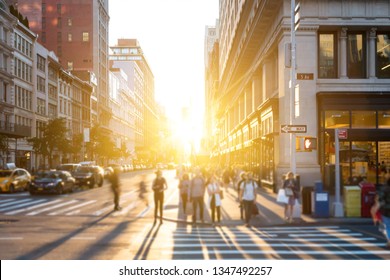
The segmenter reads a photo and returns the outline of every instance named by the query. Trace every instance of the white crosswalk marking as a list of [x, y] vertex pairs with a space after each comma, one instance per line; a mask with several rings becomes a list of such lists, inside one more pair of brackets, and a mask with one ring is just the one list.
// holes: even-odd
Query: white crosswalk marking
[[[284, 255], [288, 258], [302, 257], [322, 259], [332, 255], [345, 259], [374, 256], [387, 258], [390, 254], [388, 250], [380, 250], [386, 245], [384, 241], [347, 228], [342, 228], [338, 226], [286, 227], [253, 228], [235, 227], [226, 227], [206, 228], [189, 226], [185, 227], [172, 228], [170, 233], [156, 236], [144, 237], [144, 242], [153, 242], [153, 250], [158, 250], [162, 259], [172, 258], [177, 259], [184, 259], [239, 258], [271, 258]], [[141, 254], [143, 259], [148, 257]], [[158, 239], [164, 237], [164, 241]], [[171, 239], [167, 238], [167, 234]]]
[[1, 211], [2, 211], [4, 207], [5, 208], [7, 206], [21, 203], [33, 200], [31, 199], [21, 199], [23, 200], [18, 200], [2, 204], [1, 203], [0, 210]]
[[23, 206], [38, 204], [42, 202], [47, 201], [46, 199], [42, 199], [38, 200], [34, 200], [20, 204], [14, 205], [4, 208], [1, 209], [1, 211], [7, 211], [20, 208], [21, 207], [25, 207]]
[[[65, 209], [59, 210], [55, 212], [50, 213], [47, 215], [56, 215], [73, 210], [93, 203], [97, 201], [96, 200], [93, 200], [89, 201], [79, 204], [73, 206]], [[69, 214], [68, 212], [67, 215]], [[71, 211], [70, 213], [72, 213]]]
[[40, 214], [40, 213], [49, 211], [66, 205], [72, 204], [77, 202], [77, 200], [72, 200], [59, 204], [55, 205], [51, 207], [42, 209], [25, 214], [29, 216]]
[[35, 209], [45, 206], [57, 203], [63, 200], [59, 199], [56, 199], [58, 200], [51, 201], [44, 203], [32, 206], [25, 208], [20, 209], [9, 212], [6, 212], [5, 215], [12, 215], [17, 214], [22, 212], [26, 212]]
[[11, 199], [13, 198], [9, 199], [5, 199], [0, 201], [0, 206], [3, 205], [4, 202], [14, 201], [16, 199]]

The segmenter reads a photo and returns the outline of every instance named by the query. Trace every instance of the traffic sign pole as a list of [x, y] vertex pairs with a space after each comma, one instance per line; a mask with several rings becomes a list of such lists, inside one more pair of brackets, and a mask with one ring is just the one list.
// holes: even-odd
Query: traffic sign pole
[[[295, 84], [296, 62], [296, 58], [295, 25], [295, 0], [291, 0], [291, 73], [290, 96], [290, 125], [293, 125], [295, 116]], [[295, 133], [291, 133], [290, 138], [290, 166], [291, 172], [296, 173], [296, 137]]]
[[343, 217], [344, 215], [343, 210], [343, 206], [341, 202], [340, 195], [340, 188], [341, 190], [340, 181], [340, 164], [339, 153], [340, 149], [339, 144], [339, 129], [336, 128], [335, 131], [334, 135], [335, 139], [335, 201], [333, 204], [333, 212], [335, 217]]

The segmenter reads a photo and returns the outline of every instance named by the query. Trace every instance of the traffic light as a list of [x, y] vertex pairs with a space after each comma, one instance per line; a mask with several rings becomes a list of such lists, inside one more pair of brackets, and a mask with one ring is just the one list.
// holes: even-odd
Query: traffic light
[[313, 137], [305, 137], [304, 140], [304, 150], [309, 151], [318, 149], [317, 148], [317, 138]]

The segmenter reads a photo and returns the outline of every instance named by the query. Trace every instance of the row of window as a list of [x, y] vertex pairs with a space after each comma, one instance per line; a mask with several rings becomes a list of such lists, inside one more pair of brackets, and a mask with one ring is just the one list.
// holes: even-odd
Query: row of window
[[[42, 2], [41, 6], [41, 10], [43, 14], [45, 14], [47, 10], [47, 4], [44, 2]], [[57, 13], [60, 14], [62, 13], [62, 5], [61, 3], [57, 3]], [[53, 8], [49, 6], [49, 9]]]
[[16, 121], [17, 126], [18, 125], [21, 125], [31, 127], [32, 125], [32, 119], [16, 115], [15, 117]]
[[14, 45], [15, 49], [19, 50], [20, 52], [29, 57], [32, 58], [32, 44], [26, 40], [26, 39], [19, 35], [20, 34], [15, 33], [14, 41]]
[[[89, 32], [82, 32], [82, 38], [81, 36], [82, 42], [89, 42], [90, 40], [90, 36]], [[57, 43], [62, 43], [62, 32], [57, 32]], [[67, 37], [67, 41], [69, 42], [73, 42], [73, 35], [72, 33], [68, 33]], [[42, 33], [42, 37], [41, 39], [43, 43], [46, 43], [46, 37], [47, 39], [46, 33], [44, 30]]]
[[[346, 43], [347, 51], [346, 64], [347, 62], [347, 76], [350, 78], [367, 78], [367, 67], [368, 47], [367, 32], [362, 31], [360, 32], [351, 32], [347, 33]], [[321, 32], [318, 37], [319, 43], [319, 57], [318, 78], [339, 78], [338, 63], [339, 54], [340, 45], [339, 47], [338, 33], [334, 32]], [[376, 77], [381, 78], [390, 78], [390, 33], [384, 33], [378, 32], [376, 35], [376, 49], [371, 51], [375, 51], [376, 57], [375, 66], [376, 64]]]
[[15, 88], [16, 100], [15, 98], [16, 103], [15, 105], [20, 108], [31, 111], [32, 109], [32, 103], [33, 93], [30, 91], [18, 86], [15, 86]]
[[390, 111], [356, 111], [325, 111], [325, 115], [324, 124], [326, 129], [343, 128], [368, 129], [377, 129], [375, 128], [384, 129], [390, 129]]
[[14, 61], [14, 72], [17, 77], [21, 79], [30, 83], [32, 83], [32, 74], [33, 70], [31, 66], [22, 61], [17, 58], [15, 58]]

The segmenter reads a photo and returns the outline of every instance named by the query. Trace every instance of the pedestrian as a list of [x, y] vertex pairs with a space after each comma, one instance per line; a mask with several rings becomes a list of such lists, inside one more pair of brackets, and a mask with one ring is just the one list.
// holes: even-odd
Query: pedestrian
[[230, 185], [231, 181], [231, 172], [230, 168], [226, 168], [224, 172], [223, 173], [222, 178], [224, 186], [225, 189], [228, 194], [228, 189]]
[[386, 238], [387, 242], [387, 249], [390, 249], [390, 188], [389, 184], [384, 186], [380, 187], [379, 191], [378, 189], [376, 200], [371, 211], [372, 214], [375, 214], [374, 221], [375, 222], [379, 221], [379, 230], [383, 233]]
[[294, 173], [290, 171], [290, 172], [287, 173], [286, 178], [283, 184], [283, 188], [285, 191], [287, 197], [288, 195], [288, 201], [285, 205], [285, 212], [284, 210], [285, 220], [286, 220], [291, 223], [292, 222], [293, 208], [295, 204], [295, 201], [298, 197], [299, 191], [299, 187], [297, 182], [294, 177]]
[[120, 190], [119, 171], [120, 172], [118, 168], [110, 168], [112, 169], [109, 179], [111, 183], [111, 188], [113, 192], [114, 196], [114, 211], [118, 211], [121, 210], [121, 207], [119, 206]]
[[244, 208], [245, 220], [245, 225], [246, 227], [250, 227], [250, 221], [253, 211], [253, 207], [257, 207], [256, 204], [257, 192], [258, 186], [256, 182], [253, 178], [253, 173], [249, 172], [248, 171], [246, 180], [241, 183], [240, 188], [240, 194], [239, 196], [241, 201]]
[[240, 216], [241, 220], [244, 220], [244, 207], [242, 199], [240, 199], [240, 192], [242, 183], [246, 181], [247, 179], [247, 173], [245, 172], [241, 172], [240, 175], [240, 179], [237, 184], [237, 189], [239, 205], [240, 212]]
[[147, 194], [146, 183], [146, 174], [142, 174], [141, 177], [141, 181], [139, 183], [139, 199], [145, 203], [146, 207], [149, 207], [149, 201], [146, 195]]
[[199, 206], [199, 215], [200, 219], [204, 224], [204, 203], [205, 185], [205, 181], [201, 174], [200, 170], [198, 168], [195, 172], [195, 177], [191, 180], [190, 193], [190, 198], [192, 202], [193, 208], [193, 212], [192, 221], [194, 226], [196, 223], [197, 209]]
[[183, 213], [186, 214], [187, 206], [187, 202], [189, 199], [189, 194], [191, 182], [187, 173], [184, 173], [179, 183], [179, 186], [178, 186], [182, 203]]
[[217, 213], [217, 218], [218, 224], [216, 224], [220, 226], [221, 220], [221, 188], [219, 183], [216, 179], [216, 175], [212, 174], [207, 185], [207, 189], [209, 197], [209, 204], [211, 211], [212, 225], [215, 226], [215, 216]]
[[153, 182], [152, 187], [152, 188], [154, 192], [154, 202], [155, 206], [154, 213], [154, 224], [156, 224], [157, 218], [157, 213], [159, 209], [159, 214], [160, 224], [164, 223], [163, 222], [163, 214], [164, 196], [164, 192], [168, 187], [166, 180], [162, 175], [162, 171], [157, 169], [156, 173], [156, 177]]

